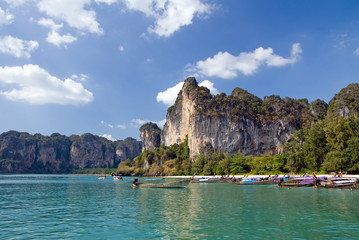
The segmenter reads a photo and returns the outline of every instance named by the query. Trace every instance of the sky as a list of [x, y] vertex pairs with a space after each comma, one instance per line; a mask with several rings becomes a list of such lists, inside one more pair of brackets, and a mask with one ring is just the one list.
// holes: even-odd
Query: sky
[[155, 122], [161, 127], [165, 123], [167, 108], [173, 104], [186, 77], [195, 76], [200, 85], [208, 87], [213, 95], [220, 93], [230, 94], [237, 86], [261, 98], [275, 94], [296, 99], [307, 98], [309, 102], [319, 99], [329, 102], [343, 87], [359, 81], [359, 1], [355, 0], [227, 0], [223, 1], [215, 0], [0, 0], [0, 133], [11, 130], [48, 135], [56, 132], [65, 135], [90, 133], [106, 137], [111, 140], [122, 140], [128, 137], [139, 139], [139, 127], [146, 122]]

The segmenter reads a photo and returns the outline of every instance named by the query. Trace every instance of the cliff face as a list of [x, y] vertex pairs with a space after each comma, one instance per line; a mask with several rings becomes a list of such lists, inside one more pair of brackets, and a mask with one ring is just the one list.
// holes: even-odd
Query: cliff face
[[14, 131], [10, 131], [0, 135], [0, 172], [19, 173], [70, 173], [73, 169], [77, 169], [99, 167], [116, 167], [120, 161], [124, 161], [129, 158], [132, 159], [141, 153], [142, 144], [134, 139], [129, 138], [122, 141], [117, 141], [113, 142], [101, 137], [93, 135], [88, 133], [81, 136], [75, 136], [67, 137], [56, 133], [49, 136], [43, 136], [39, 134], [31, 135], [27, 133], [21, 133]]
[[140, 129], [140, 137], [143, 144], [142, 152], [146, 150], [152, 150], [155, 148], [160, 146], [161, 138], [161, 129], [155, 124], [150, 122], [143, 125]]
[[354, 83], [350, 84], [346, 87], [342, 89], [339, 93], [335, 95], [331, 101], [329, 103], [329, 112], [338, 116], [341, 116], [345, 118], [349, 117], [353, 113], [357, 114], [359, 111], [359, 84], [357, 83]]
[[207, 88], [199, 87], [195, 78], [188, 78], [185, 82], [183, 87], [177, 98], [176, 103], [168, 109], [166, 122], [161, 135], [161, 143], [168, 145], [183, 142], [187, 134], [191, 157], [194, 159], [206, 146], [210, 145], [216, 150], [221, 150], [225, 152], [234, 153], [239, 151], [244, 154], [257, 154], [268, 153], [272, 154], [281, 152], [281, 144], [289, 140], [296, 130], [304, 126], [309, 126], [310, 122], [318, 118], [318, 116], [313, 114], [313, 109], [306, 99], [297, 100], [289, 98], [282, 99], [278, 96], [274, 96], [267, 97], [263, 100], [255, 96], [240, 88], [235, 89], [229, 97], [224, 94], [212, 96]]

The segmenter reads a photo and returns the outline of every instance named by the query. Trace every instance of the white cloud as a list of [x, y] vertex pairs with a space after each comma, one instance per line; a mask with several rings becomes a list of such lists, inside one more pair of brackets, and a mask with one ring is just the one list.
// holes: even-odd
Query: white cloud
[[[162, 92], [160, 92], [158, 93], [156, 98], [157, 102], [161, 102], [169, 106], [173, 105], [174, 104], [179, 93], [183, 86], [184, 82], [180, 82], [174, 86]], [[215, 88], [213, 83], [207, 80], [205, 80], [197, 85], [205, 87], [209, 89], [212, 95], [215, 95], [219, 93], [219, 91]]]
[[164, 125], [166, 121], [166, 119], [165, 119], [158, 121], [152, 121], [140, 119], [133, 119], [131, 122], [131, 126], [134, 127], [138, 128], [139, 127], [146, 123], [147, 123], [151, 122], [156, 124], [159, 126], [157, 127], [163, 128]]
[[162, 92], [160, 92], [158, 93], [156, 98], [157, 102], [162, 102], [167, 105], [169, 106], [173, 105], [178, 95], [178, 94], [182, 88], [184, 82], [180, 82], [174, 86]]
[[77, 38], [69, 34], [64, 35], [60, 35], [58, 32], [63, 26], [63, 24], [57, 24], [51, 19], [45, 19], [43, 18], [38, 21], [38, 24], [50, 28], [50, 31], [46, 39], [49, 43], [53, 44], [58, 47], [64, 44], [71, 43], [77, 40]]
[[12, 90], [6, 91], [1, 91], [0, 94], [13, 101], [25, 101], [34, 104], [46, 104], [50, 103], [59, 104], [66, 104], [77, 105], [89, 103], [93, 100], [93, 94], [84, 88], [82, 84], [68, 78], [63, 81], [51, 75], [45, 70], [36, 65], [29, 64], [29, 65], [10, 67], [0, 67], [0, 82], [7, 84], [11, 86], [16, 85]]
[[131, 125], [134, 127], [138, 127], [150, 121], [139, 119], [134, 119], [131, 121]]
[[303, 53], [299, 43], [294, 43], [292, 47], [291, 53], [289, 58], [285, 58], [281, 56], [274, 54], [272, 48], [265, 49], [261, 46], [252, 52], [245, 52], [241, 53], [237, 56], [234, 56], [227, 52], [220, 52], [216, 54], [213, 58], [208, 58], [203, 61], [198, 61], [195, 66], [189, 66], [187, 70], [191, 71], [195, 71], [201, 75], [211, 77], [215, 76], [220, 78], [227, 79], [237, 77], [239, 73], [246, 75], [251, 75], [255, 73], [261, 65], [266, 65], [269, 67], [276, 67], [283, 66], [296, 63], [300, 58], [300, 54]]
[[3, 25], [7, 24], [11, 24], [14, 18], [14, 16], [7, 11], [4, 11], [0, 6], [0, 26]]
[[117, 139], [115, 139], [111, 136], [113, 135], [107, 134], [102, 134], [104, 135], [100, 135], [100, 136], [105, 138], [111, 141], [117, 141]]
[[157, 122], [155, 122], [158, 126], [158, 127], [162, 129], [166, 122], [166, 119], [162, 119], [164, 120], [161, 120]]
[[359, 56], [359, 48], [357, 48], [353, 53], [357, 56]]
[[127, 128], [126, 125], [120, 124], [119, 125], [118, 123], [117, 128], [122, 129], [126, 129]]
[[169, 37], [170, 36], [184, 26], [191, 25], [195, 16], [200, 17], [201, 15], [210, 14], [213, 7], [212, 5], [202, 3], [201, 0], [122, 0], [128, 9], [140, 11], [144, 13], [148, 16], [155, 18], [155, 25], [148, 28], [148, 32], [157, 34], [159, 36]]
[[119, 48], [119, 49], [122, 53], [124, 51], [124, 47], [121, 45]]
[[28, 41], [17, 38], [15, 38], [11, 36], [6, 36], [2, 38], [0, 38], [0, 52], [13, 55], [18, 58], [22, 57], [29, 58], [31, 57], [30, 52], [36, 49], [39, 45], [37, 41]]
[[41, 0], [37, 5], [40, 11], [44, 12], [50, 17], [60, 20], [64, 21], [70, 26], [82, 31], [98, 34], [102, 34], [103, 30], [99, 26], [99, 24], [96, 20], [96, 12], [92, 10], [86, 10], [85, 6], [91, 4], [91, 0]]
[[111, 124], [107, 123], [106, 122], [102, 120], [101, 123], [103, 125], [107, 127], [111, 128], [115, 127]]
[[219, 93], [219, 91], [215, 88], [214, 87], [214, 83], [213, 83], [208, 80], [206, 80], [202, 81], [200, 84], [199, 82], [199, 86], [201, 86], [205, 87], [209, 89], [211, 94], [214, 95], [220, 94]]
[[86, 82], [88, 78], [88, 76], [84, 74], [76, 75], [78, 74], [72, 74], [70, 78], [74, 80], [79, 81]]
[[[110, 124], [102, 120], [101, 123], [103, 125], [107, 127], [112, 129], [115, 128], [115, 126], [112, 124]], [[127, 128], [126, 126], [122, 124], [118, 124], [116, 127], [117, 128], [121, 129], [125, 129]]]

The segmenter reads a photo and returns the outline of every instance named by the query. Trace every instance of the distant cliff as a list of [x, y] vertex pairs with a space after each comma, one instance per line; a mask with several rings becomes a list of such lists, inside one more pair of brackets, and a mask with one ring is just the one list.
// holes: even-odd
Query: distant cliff
[[56, 133], [49, 136], [45, 136], [38, 134], [32, 135], [14, 131], [10, 131], [0, 135], [0, 172], [15, 173], [69, 173], [76, 169], [90, 168], [115, 167], [122, 161], [128, 159], [132, 159], [140, 154], [142, 149], [142, 143], [132, 138], [113, 142], [101, 137], [87, 133], [81, 136], [73, 135], [69, 137]]
[[[235, 153], [239, 151], [245, 155], [250, 154], [254, 155], [266, 153], [273, 154], [282, 152], [282, 144], [288, 141], [295, 131], [305, 126], [309, 126], [312, 121], [324, 118], [327, 112], [328, 106], [323, 100], [316, 100], [311, 103], [306, 99], [281, 98], [275, 95], [267, 97], [263, 100], [247, 92], [246, 90], [239, 88], [234, 89], [231, 95], [227, 96], [223, 93], [215, 96], [212, 96], [207, 88], [199, 86], [195, 78], [186, 79], [182, 89], [178, 95], [175, 104], [168, 109], [167, 114], [166, 123], [161, 133], [161, 144], [169, 145], [183, 142], [188, 134], [188, 143], [190, 150], [190, 154], [193, 159], [206, 148], [210, 147], [216, 150], [221, 150], [224, 152]], [[151, 145], [141, 138], [143, 142], [144, 146]]]

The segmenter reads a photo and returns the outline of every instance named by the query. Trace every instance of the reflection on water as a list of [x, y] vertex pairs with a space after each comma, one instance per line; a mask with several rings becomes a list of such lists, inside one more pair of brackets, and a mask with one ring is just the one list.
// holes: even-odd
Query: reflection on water
[[249, 186], [242, 186], [229, 183], [216, 183], [191, 184], [185, 189], [151, 189], [132, 188], [132, 178], [126, 178], [122, 181], [113, 181], [110, 177], [100, 181], [95, 176], [42, 175], [0, 175], [0, 239], [7, 239], [114, 239], [221, 239], [225, 238], [236, 239], [266, 239], [271, 238], [284, 239], [355, 239], [359, 234], [359, 191], [331, 189], [295, 188], [280, 188], [275, 185]]

